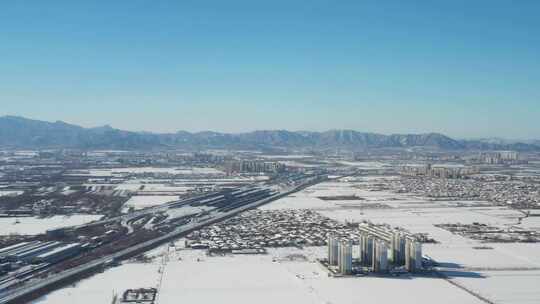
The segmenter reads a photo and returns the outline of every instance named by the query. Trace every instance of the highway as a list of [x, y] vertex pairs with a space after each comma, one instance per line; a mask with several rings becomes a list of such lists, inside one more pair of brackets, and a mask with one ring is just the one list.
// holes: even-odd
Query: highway
[[[110, 255], [95, 260], [91, 262], [87, 263], [48, 277], [44, 279], [35, 279], [18, 288], [6, 292], [0, 295], [0, 304], [20, 303], [27, 297], [54, 285], [66, 282], [70, 279], [82, 274], [104, 267], [111, 263], [124, 259], [154, 248], [176, 238], [203, 227], [223, 220], [250, 209], [252, 209], [301, 190], [322, 180], [321, 178], [316, 178], [300, 185], [254, 202], [240, 206], [227, 212], [221, 212], [214, 210], [202, 218], [197, 218], [167, 234], [158, 238], [144, 242]], [[166, 206], [159, 206], [163, 208]]]

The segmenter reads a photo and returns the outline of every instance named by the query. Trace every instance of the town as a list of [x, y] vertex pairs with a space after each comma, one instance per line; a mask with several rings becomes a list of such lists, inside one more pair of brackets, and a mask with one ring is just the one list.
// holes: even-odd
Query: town
[[[505, 153], [477, 157], [473, 155], [445, 153], [416, 155], [383, 153], [377, 157], [359, 153], [340, 156], [323, 155], [313, 156], [262, 155], [246, 152], [217, 154], [213, 152], [180, 153], [51, 151], [31, 152], [3, 151], [2, 158], [0, 221], [4, 232], [0, 239], [0, 288], [3, 304], [18, 299], [31, 299], [53, 290], [57, 286], [98, 274], [104, 270], [132, 259], [145, 261], [146, 252], [162, 247], [181, 248], [180, 254], [186, 250], [203, 251], [208, 259], [232, 255], [241, 257], [274, 255], [281, 250], [299, 251], [291, 256], [303, 256], [302, 251], [315, 249], [317, 254], [305, 258], [321, 265], [331, 277], [398, 276], [451, 277], [431, 251], [447, 237], [432, 229], [441, 229], [480, 243], [473, 248], [493, 248], [494, 243], [540, 243], [540, 230], [526, 223], [540, 214], [538, 154]], [[442, 208], [499, 208], [503, 213], [515, 212], [504, 226], [484, 217], [470, 221], [448, 218], [424, 229], [380, 218], [375, 214], [401, 210], [411, 199]], [[118, 291], [117, 301], [131, 302], [135, 300], [153, 302], [160, 297], [160, 286], [141, 285]]]

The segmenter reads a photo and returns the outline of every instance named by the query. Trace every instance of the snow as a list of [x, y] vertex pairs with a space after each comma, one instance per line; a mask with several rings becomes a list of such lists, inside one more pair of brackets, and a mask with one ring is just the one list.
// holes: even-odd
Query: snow
[[488, 271], [481, 273], [486, 277], [482, 279], [468, 278], [466, 277], [453, 279], [453, 281], [465, 286], [473, 291], [481, 294], [493, 301], [495, 303], [530, 304], [536, 304], [540, 302], [540, 275], [540, 271], [536, 270], [534, 271]]
[[540, 216], [535, 216], [531, 217], [528, 217], [523, 219], [521, 225], [517, 225], [520, 227], [527, 229], [533, 229], [540, 230]]
[[193, 187], [183, 186], [175, 186], [160, 184], [145, 184], [143, 190], [139, 191], [142, 192], [168, 192], [183, 193], [188, 192], [188, 191], [193, 189]]
[[127, 182], [116, 186], [115, 190], [121, 190], [134, 191], [132, 192], [139, 190], [143, 184], [139, 183], [131, 182]]
[[[404, 303], [481, 303], [463, 291], [439, 279], [429, 278], [401, 279], [369, 278], [329, 278], [325, 270], [315, 261], [312, 253], [296, 249], [277, 249], [270, 251], [269, 255], [215, 257], [198, 256], [203, 262], [198, 262], [190, 255], [182, 261], [168, 265], [165, 272], [160, 303], [248, 303], [339, 303], [350, 304], [362, 302], [383, 303], [399, 302]], [[285, 256], [295, 254], [307, 254], [307, 261], [286, 261]], [[186, 277], [185, 273], [193, 274]], [[385, 292], [392, 289], [391, 293]], [[427, 288], [430, 292], [426, 293]]]
[[135, 209], [141, 209], [155, 206], [178, 200], [178, 196], [167, 195], [159, 196], [150, 195], [146, 196], [142, 195], [136, 195], [138, 196], [133, 196], [124, 204], [123, 208], [129, 208], [133, 207]]
[[127, 174], [143, 174], [147, 173], [168, 174], [200, 175], [223, 175], [224, 172], [214, 168], [198, 167], [169, 167], [165, 168], [159, 167], [130, 167], [126, 168], [98, 169], [94, 169], [87, 171], [80, 171], [82, 172], [75, 171], [67, 174], [70, 175], [85, 176], [87, 175], [105, 177], [117, 176], [121, 176]]
[[290, 159], [300, 159], [313, 158], [313, 156], [311, 155], [301, 155], [295, 154], [297, 155], [292, 154], [294, 155], [259, 155], [257, 156], [261, 158], [272, 159], [285, 159], [283, 160]]
[[[512, 252], [501, 250], [499, 250], [491, 244], [481, 244], [485, 246], [493, 247], [493, 249], [475, 249], [471, 246], [444, 245], [438, 244], [425, 244], [423, 247], [423, 253], [441, 263], [450, 263], [458, 265], [463, 268], [482, 269], [509, 268], [532, 268], [539, 267], [529, 260], [519, 258]], [[538, 245], [536, 250], [540, 249]]]
[[[11, 217], [5, 218], [0, 218], [0, 234], [3, 235], [17, 234], [22, 235], [34, 235], [44, 233], [48, 230], [64, 227], [79, 225], [93, 221], [98, 220], [103, 216], [99, 215], [72, 215], [70, 216], [55, 216], [46, 218], [26, 217], [15, 218]], [[18, 219], [19, 223], [15, 224]]]
[[34, 303], [47, 304], [65, 304], [72, 303], [83, 304], [106, 303], [111, 303], [113, 293], [117, 293], [120, 298], [123, 291], [130, 288], [147, 287], [156, 287], [159, 276], [159, 266], [155, 264], [144, 264], [128, 263], [118, 267], [108, 269], [104, 272], [83, 280], [73, 285], [60, 289], [34, 301]]
[[17, 190], [10, 191], [6, 190], [2, 190], [1, 192], [0, 190], [0, 197], [5, 196], [16, 196], [20, 195], [24, 193], [24, 191], [15, 191]]
[[[406, 194], [399, 194], [388, 191], [367, 191], [370, 182], [380, 182], [381, 178], [372, 177], [361, 180], [346, 178], [313, 186], [305, 190], [262, 207], [266, 209], [309, 208], [331, 218], [341, 221], [358, 221], [367, 220], [377, 223], [384, 223], [405, 228], [414, 233], [427, 233], [441, 243], [423, 245], [423, 253], [446, 266], [464, 272], [464, 276], [451, 278], [452, 281], [497, 303], [525, 304], [540, 302], [540, 292], [537, 287], [540, 279], [540, 243], [483, 243], [460, 236], [433, 225], [445, 223], [461, 223], [468, 224], [479, 222], [499, 227], [519, 226], [525, 228], [539, 229], [540, 225], [540, 217], [531, 217], [523, 219], [522, 224], [518, 226], [518, 218], [524, 215], [520, 212], [506, 207], [492, 206], [486, 202], [435, 201]], [[322, 201], [317, 196], [354, 195], [363, 197], [366, 201]], [[392, 207], [384, 209], [367, 208], [369, 202], [377, 202]], [[485, 246], [493, 249], [474, 249], [479, 246]], [[354, 204], [362, 206], [364, 202], [364, 208], [353, 208]], [[377, 303], [386, 303], [378, 299], [372, 299]], [[455, 303], [462, 303], [456, 299]]]
[[[403, 227], [414, 233], [418, 232], [427, 233], [441, 243], [423, 245], [423, 254], [441, 263], [441, 266], [461, 273], [448, 279], [463, 288], [458, 287], [445, 280], [428, 276], [334, 278], [328, 277], [325, 269], [315, 260], [326, 255], [326, 247], [318, 247], [270, 249], [267, 255], [244, 255], [217, 257], [209, 257], [202, 251], [163, 246], [149, 253], [156, 258], [149, 264], [127, 264], [109, 270], [77, 284], [77, 288], [64, 288], [38, 301], [45, 304], [66, 304], [75, 301], [80, 304], [93, 303], [109, 303], [113, 288], [120, 293], [126, 288], [159, 287], [158, 304], [179, 303], [296, 303], [300, 304], [309, 303], [353, 304], [360, 303], [430, 303], [484, 303], [464, 289], [480, 295], [496, 303], [521, 304], [539, 303], [540, 299], [540, 244], [530, 243], [483, 243], [454, 234], [433, 225], [444, 223], [466, 223], [479, 222], [501, 227], [516, 225], [520, 213], [507, 207], [491, 206], [485, 202], [432, 201], [423, 197], [386, 191], [370, 191], [372, 184], [382, 181], [380, 177], [362, 178], [346, 178], [319, 184], [261, 207], [261, 209], [311, 209], [331, 218], [341, 221], [357, 221], [366, 220]], [[364, 200], [323, 201], [319, 196], [357, 195]], [[521, 226], [538, 227], [537, 216], [523, 220]], [[285, 258], [291, 254], [305, 255], [305, 260], [290, 261]], [[180, 208], [175, 216], [200, 211]], [[387, 205], [385, 209], [374, 209], [375, 203]], [[164, 270], [160, 286], [158, 269]], [[474, 249], [480, 245], [493, 249]]]
[[359, 169], [380, 169], [388, 165], [385, 164], [380, 162], [360, 161], [338, 161], [338, 163], [349, 166], [355, 167]]
[[270, 204], [260, 207], [260, 209], [267, 210], [292, 209], [305, 209], [324, 208], [328, 207], [328, 202], [320, 199], [307, 196], [300, 194], [294, 194], [296, 195], [291, 195], [284, 198], [278, 200]]
[[182, 206], [181, 208], [177, 208], [169, 209], [166, 211], [168, 215], [172, 218], [177, 218], [195, 214], [201, 213], [205, 211], [211, 210], [214, 208], [212, 207], [202, 206], [198, 207], [188, 206]]
[[290, 160], [286, 160], [284, 161], [279, 161], [279, 163], [281, 163], [285, 165], [286, 166], [291, 167], [310, 168], [315, 168], [320, 166], [316, 164], [314, 164], [304, 163], [300, 161]]
[[[393, 303], [416, 304], [449, 303], [479, 304], [483, 302], [441, 279], [426, 277], [381, 278], [375, 277], [337, 278], [328, 277], [325, 269], [314, 259], [324, 253], [324, 248], [292, 249], [280, 249], [270, 250], [268, 255], [256, 255], [213, 257], [205, 256], [204, 251], [192, 250], [176, 250], [162, 246], [163, 256], [158, 255], [151, 264], [126, 264], [109, 270], [76, 284], [76, 288], [66, 287], [36, 301], [43, 304], [65, 304], [75, 302], [80, 304], [101, 303], [109, 303], [114, 289], [119, 294], [125, 289], [143, 287], [159, 287], [157, 302], [161, 304], [190, 303], [234, 303], [238, 304], [259, 303], [264, 304], [287, 303], [305, 304], [318, 303], [350, 304], [363, 303]], [[289, 254], [303, 254], [308, 259], [291, 261], [286, 258]], [[163, 274], [160, 286], [160, 268]]]

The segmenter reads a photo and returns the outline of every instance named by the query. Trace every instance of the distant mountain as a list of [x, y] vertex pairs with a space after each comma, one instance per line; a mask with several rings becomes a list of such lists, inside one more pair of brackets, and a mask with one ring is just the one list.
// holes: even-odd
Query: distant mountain
[[405, 148], [420, 147], [447, 150], [501, 150], [540, 151], [540, 142], [519, 143], [490, 140], [456, 140], [444, 135], [436, 133], [420, 134], [400, 134], [386, 135], [348, 130], [333, 130], [322, 132], [275, 130], [266, 130], [235, 134], [231, 134], [207, 131], [194, 133], [180, 131], [176, 133], [160, 134], [145, 132], [135, 132], [119, 130], [107, 125], [94, 128], [85, 128], [59, 121], [55, 122], [38, 121], [14, 116], [2, 116], [0, 120], [0, 147], [19, 148], [67, 148], [90, 149], [156, 149], [179, 148], [239, 148], [243, 149], [278, 148], [308, 148], [319, 149], [348, 148], [353, 149], [376, 148]]
[[115, 129], [107, 126], [89, 129], [59, 121], [53, 123], [42, 121], [34, 120], [13, 116], [0, 117], [0, 146], [5, 147], [31, 148], [108, 148], [129, 149], [139, 147], [147, 147], [160, 144], [160, 136], [154, 135], [147, 135]]
[[520, 141], [511, 140], [502, 138], [495, 137], [491, 137], [489, 138], [482, 138], [474, 139], [472, 140], [488, 144], [492, 144], [503, 145], [512, 144]]

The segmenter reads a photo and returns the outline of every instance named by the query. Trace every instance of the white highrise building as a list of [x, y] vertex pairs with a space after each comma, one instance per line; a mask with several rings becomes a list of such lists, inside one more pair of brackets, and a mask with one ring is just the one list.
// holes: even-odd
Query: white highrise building
[[370, 236], [366, 235], [362, 235], [360, 238], [360, 257], [361, 263], [365, 266], [370, 266], [372, 265], [373, 249], [373, 243], [374, 239]]
[[405, 261], [405, 240], [403, 236], [398, 232], [394, 232], [390, 241], [390, 244], [391, 254], [390, 258], [393, 264], [397, 266], [399, 265], [403, 265]]
[[339, 241], [335, 236], [331, 235], [330, 235], [328, 239], [328, 259], [329, 265], [335, 266], [338, 265], [338, 261], [339, 257], [338, 252]]
[[375, 272], [379, 272], [379, 273], [388, 271], [388, 248], [385, 242], [380, 240], [378, 240], [374, 243], [373, 247], [372, 270]]
[[406, 269], [410, 272], [414, 272], [422, 268], [422, 248], [420, 243], [412, 239], [406, 239], [406, 246], [405, 265]]
[[352, 272], [352, 243], [349, 241], [342, 241], [339, 245], [338, 250], [339, 254], [338, 267], [341, 274], [351, 274]]
[[420, 242], [414, 242], [414, 251], [413, 253], [415, 257], [414, 261], [415, 263], [415, 270], [418, 270], [422, 269], [422, 247]]

